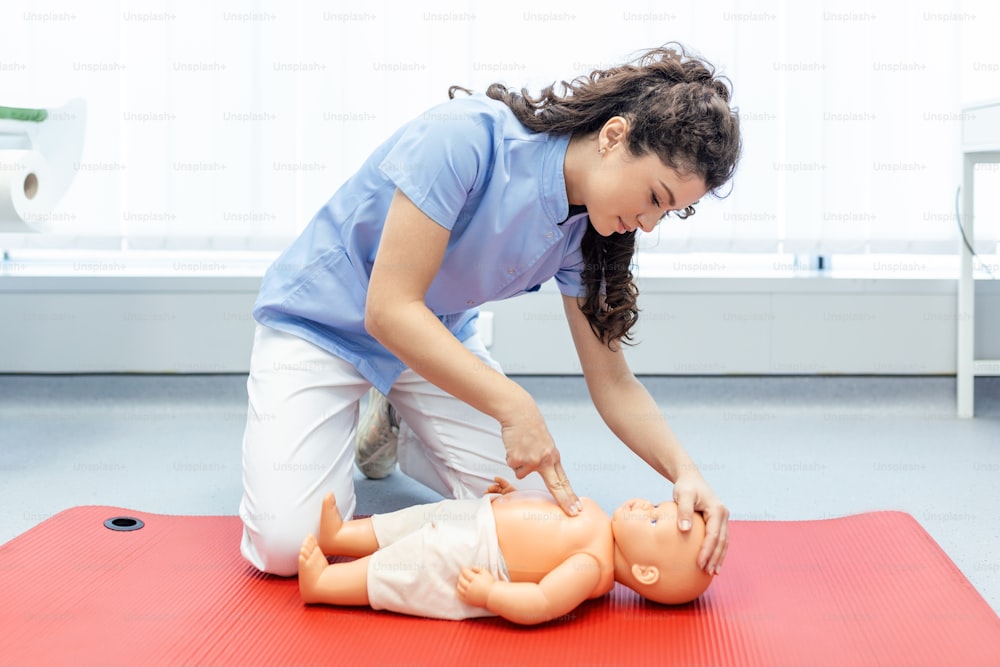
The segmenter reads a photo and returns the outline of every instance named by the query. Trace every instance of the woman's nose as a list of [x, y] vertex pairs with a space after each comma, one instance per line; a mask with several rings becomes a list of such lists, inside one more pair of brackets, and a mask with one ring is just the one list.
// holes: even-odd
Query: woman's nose
[[658, 212], [652, 213], [645, 212], [636, 216], [636, 223], [644, 232], [648, 232], [655, 228], [659, 221]]

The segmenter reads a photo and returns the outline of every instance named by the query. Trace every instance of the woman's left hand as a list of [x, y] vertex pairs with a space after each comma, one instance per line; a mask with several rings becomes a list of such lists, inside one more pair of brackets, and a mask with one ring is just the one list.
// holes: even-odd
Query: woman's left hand
[[698, 557], [698, 566], [710, 574], [718, 574], [725, 558], [728, 546], [728, 534], [727, 527], [729, 511], [721, 502], [701, 475], [697, 472], [681, 473], [674, 483], [674, 500], [678, 506], [678, 527], [683, 533], [691, 529], [694, 511], [698, 511], [703, 515], [706, 525], [706, 534], [702, 549]]

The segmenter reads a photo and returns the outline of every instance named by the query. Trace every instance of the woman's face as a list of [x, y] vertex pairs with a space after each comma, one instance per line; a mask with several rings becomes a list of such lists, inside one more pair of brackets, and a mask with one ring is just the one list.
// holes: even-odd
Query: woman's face
[[635, 158], [628, 154], [622, 142], [606, 149], [601, 156], [601, 167], [594, 175], [586, 204], [591, 223], [597, 232], [603, 236], [640, 229], [646, 232], [652, 231], [666, 213], [683, 209], [699, 201], [708, 192], [703, 179], [696, 176], [682, 176], [674, 169], [665, 165], [654, 153]]
[[667, 212], [682, 210], [700, 200], [708, 192], [704, 181], [700, 176], [684, 175], [665, 165], [653, 152], [637, 157], [630, 154], [626, 144], [628, 123], [623, 117], [614, 117], [607, 122], [597, 136], [597, 150], [587, 174], [583, 197], [592, 225], [598, 233], [604, 236], [636, 230], [651, 231]]

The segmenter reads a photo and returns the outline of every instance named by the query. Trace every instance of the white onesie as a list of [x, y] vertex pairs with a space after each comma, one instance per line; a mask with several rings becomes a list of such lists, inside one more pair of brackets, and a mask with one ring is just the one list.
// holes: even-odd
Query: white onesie
[[456, 588], [461, 568], [478, 566], [489, 572], [498, 581], [509, 581], [509, 576], [500, 551], [491, 503], [496, 493], [481, 498], [448, 500], [428, 505], [420, 505], [385, 514], [377, 514], [370, 517], [380, 548], [370, 557], [367, 579], [370, 607], [412, 615], [453, 620], [497, 615], [484, 608], [470, 605], [459, 599]]

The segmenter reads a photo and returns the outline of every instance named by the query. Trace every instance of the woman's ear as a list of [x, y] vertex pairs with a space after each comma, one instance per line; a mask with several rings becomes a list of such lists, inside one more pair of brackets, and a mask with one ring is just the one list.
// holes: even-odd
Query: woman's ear
[[655, 566], [646, 566], [635, 564], [631, 568], [631, 572], [636, 581], [644, 585], [654, 585], [659, 579], [659, 569]]
[[610, 149], [620, 144], [623, 145], [628, 132], [629, 126], [628, 120], [621, 116], [614, 116], [605, 123], [600, 132], [599, 141], [599, 147], [606, 149]]

